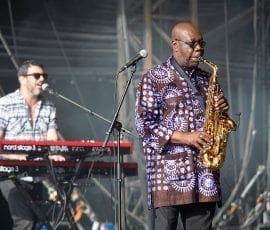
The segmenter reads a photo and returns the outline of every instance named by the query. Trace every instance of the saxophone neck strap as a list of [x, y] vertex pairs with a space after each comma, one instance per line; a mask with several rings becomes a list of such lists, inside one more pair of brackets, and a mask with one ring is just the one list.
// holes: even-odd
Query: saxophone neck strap
[[185, 80], [188, 84], [191, 89], [192, 89], [200, 103], [203, 109], [204, 111], [205, 109], [205, 104], [202, 96], [195, 86], [193, 84], [187, 74], [176, 61], [173, 56], [172, 58], [172, 64], [174, 67], [180, 74]]

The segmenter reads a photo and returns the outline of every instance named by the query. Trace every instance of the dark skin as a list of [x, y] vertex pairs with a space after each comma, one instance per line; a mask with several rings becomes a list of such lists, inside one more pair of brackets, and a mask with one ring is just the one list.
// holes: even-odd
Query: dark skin
[[[193, 68], [199, 65], [199, 57], [203, 55], [204, 52], [203, 39], [202, 35], [198, 29], [192, 24], [188, 22], [181, 22], [176, 24], [172, 30], [171, 37], [172, 43], [171, 41], [172, 53], [173, 56], [180, 66], [188, 68]], [[171, 138], [172, 143], [193, 145], [200, 150], [212, 144], [212, 140], [211, 136], [207, 133], [202, 131], [188, 132], [184, 132], [174, 131]], [[216, 111], [221, 112], [227, 112], [229, 108], [228, 102], [222, 93], [215, 97], [215, 107]], [[195, 42], [194, 45], [191, 45], [191, 41]]]

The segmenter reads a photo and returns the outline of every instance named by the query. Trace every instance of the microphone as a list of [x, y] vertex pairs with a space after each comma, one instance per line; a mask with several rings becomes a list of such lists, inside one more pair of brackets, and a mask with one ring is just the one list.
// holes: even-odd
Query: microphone
[[129, 67], [134, 65], [141, 59], [147, 57], [148, 54], [146, 50], [144, 49], [143, 49], [139, 51], [139, 53], [128, 62], [119, 70], [118, 74], [123, 71]]
[[58, 94], [52, 89], [48, 87], [50, 86], [46, 83], [44, 83], [44, 85], [43, 83], [41, 87], [43, 91], [47, 91], [48, 93], [53, 95]]

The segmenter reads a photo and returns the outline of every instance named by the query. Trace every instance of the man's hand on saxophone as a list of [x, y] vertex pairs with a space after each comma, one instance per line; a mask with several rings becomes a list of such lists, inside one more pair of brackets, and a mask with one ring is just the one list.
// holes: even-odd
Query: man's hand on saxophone
[[200, 150], [202, 150], [212, 145], [213, 141], [211, 137], [208, 133], [202, 131], [188, 132], [184, 132], [174, 131], [171, 138], [171, 142], [174, 143], [181, 144], [185, 144], [194, 146]]
[[[213, 144], [213, 140], [210, 135], [206, 132], [201, 131], [191, 132], [182, 132], [176, 131], [172, 134], [171, 141], [172, 143], [185, 144], [194, 146], [197, 148], [201, 151], [205, 149]], [[217, 112], [226, 113], [229, 109], [229, 105], [223, 93], [221, 92], [218, 96], [214, 97], [215, 103], [214, 105]]]
[[220, 95], [214, 97], [215, 103], [214, 105], [216, 110], [217, 111], [222, 113], [225, 112], [225, 113], [228, 112], [229, 108], [229, 106], [228, 102], [223, 93], [218, 94]]

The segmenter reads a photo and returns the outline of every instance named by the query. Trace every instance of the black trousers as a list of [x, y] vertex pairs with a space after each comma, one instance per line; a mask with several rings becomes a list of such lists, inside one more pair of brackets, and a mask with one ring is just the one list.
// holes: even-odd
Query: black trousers
[[[155, 222], [155, 229], [164, 230], [176, 230], [177, 228], [179, 215], [180, 215], [182, 222], [184, 230], [208, 230], [212, 229], [212, 221], [214, 217], [216, 206], [216, 202], [199, 203], [173, 206], [157, 208], [156, 211], [156, 218], [160, 220]], [[156, 223], [159, 222], [159, 224]]]
[[[0, 186], [2, 193], [6, 200], [7, 201], [13, 222], [13, 230], [32, 229], [34, 225], [34, 214], [29, 205], [28, 206], [28, 201], [20, 192], [16, 187], [11, 180], [0, 181]], [[0, 225], [1, 227], [1, 222]]]
[[42, 200], [43, 192], [41, 183], [24, 183], [26, 187], [24, 189], [26, 192], [27, 196], [23, 195], [22, 192], [15, 185], [12, 180], [4, 180], [0, 182], [0, 187], [1, 193], [0, 202], [3, 207], [1, 205], [1, 212], [3, 212], [5, 219], [0, 216], [0, 229], [11, 230], [9, 229], [18, 230], [29, 230], [34, 229], [35, 225], [38, 220], [36, 213], [31, 203], [35, 203], [34, 201]]
[[12, 228], [13, 223], [10, 212], [8, 204], [6, 200], [2, 194], [1, 190], [0, 193], [0, 229], [7, 230], [11, 230]]

